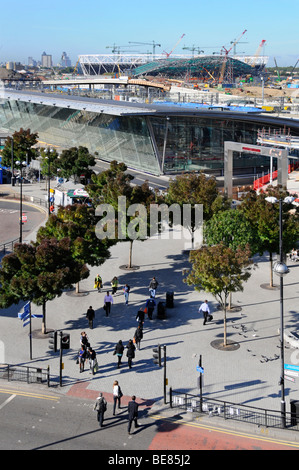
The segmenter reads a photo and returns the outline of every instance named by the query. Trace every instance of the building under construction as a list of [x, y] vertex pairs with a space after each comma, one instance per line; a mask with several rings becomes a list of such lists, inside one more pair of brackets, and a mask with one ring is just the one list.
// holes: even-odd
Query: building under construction
[[268, 60], [268, 57], [245, 56], [243, 57], [231, 57], [226, 54], [222, 55], [201, 55], [192, 57], [189, 55], [174, 55], [170, 57], [165, 57], [165, 55], [156, 56], [155, 60], [150, 60], [147, 54], [112, 54], [108, 55], [85, 55], [79, 57], [81, 67], [85, 76], [109, 74], [128, 75], [137, 77], [144, 76], [155, 76], [166, 77], [170, 79], [178, 79], [195, 78], [202, 82], [207, 81], [219, 83], [233, 83], [236, 79], [248, 76], [256, 76], [261, 74]]

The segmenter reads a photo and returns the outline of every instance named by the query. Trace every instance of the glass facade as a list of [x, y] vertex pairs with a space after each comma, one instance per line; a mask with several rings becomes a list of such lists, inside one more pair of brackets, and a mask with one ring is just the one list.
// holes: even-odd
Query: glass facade
[[28, 128], [33, 132], [37, 132], [39, 141], [43, 145], [52, 145], [62, 149], [72, 147], [85, 146], [93, 154], [104, 160], [110, 161], [115, 160], [126, 163], [128, 167], [142, 170], [155, 174], [160, 174], [160, 165], [153, 144], [146, 118], [142, 116], [114, 116], [106, 114], [59, 107], [20, 101], [7, 100], [0, 105], [0, 127], [8, 132], [13, 132], [22, 128]]
[[[116, 116], [102, 112], [94, 112], [25, 101], [24, 100], [3, 100], [0, 106], [0, 127], [8, 133], [24, 128], [38, 133], [40, 144], [56, 146], [60, 149], [81, 145], [87, 147], [91, 153], [103, 160], [124, 162], [128, 167], [157, 175], [164, 173], [172, 173], [190, 170], [215, 170], [221, 174], [223, 167], [224, 141], [233, 141], [256, 145], [257, 132], [264, 126], [255, 116], [245, 119], [240, 116], [229, 117], [223, 113], [217, 113], [213, 116], [169, 114], [129, 115]], [[234, 154], [234, 172], [263, 166], [269, 168], [269, 158], [247, 154]], [[290, 130], [294, 136], [298, 134], [298, 125]], [[270, 128], [271, 124], [265, 125]]]

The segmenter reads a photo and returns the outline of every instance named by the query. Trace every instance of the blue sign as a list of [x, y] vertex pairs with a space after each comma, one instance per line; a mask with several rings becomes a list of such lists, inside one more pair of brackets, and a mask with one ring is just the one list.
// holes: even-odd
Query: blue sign
[[286, 370], [290, 370], [299, 372], [299, 366], [297, 366], [289, 364], [284, 364], [284, 369]]
[[203, 368], [199, 366], [197, 366], [196, 369], [197, 371], [203, 374], [204, 372], [204, 368]]

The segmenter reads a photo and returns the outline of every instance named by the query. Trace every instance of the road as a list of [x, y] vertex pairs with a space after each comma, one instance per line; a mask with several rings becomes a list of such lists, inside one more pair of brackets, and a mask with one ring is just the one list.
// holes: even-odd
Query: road
[[[8, 201], [2, 199], [0, 202], [0, 244], [2, 244], [17, 239], [20, 233], [20, 227], [19, 223], [20, 217], [20, 212], [19, 201]], [[37, 207], [32, 206], [23, 202], [22, 207], [22, 213], [27, 217], [27, 221], [22, 226], [22, 230], [23, 240], [46, 218], [46, 214]]]
[[[86, 397], [76, 397], [62, 394], [40, 386], [33, 387], [22, 384], [9, 383], [2, 380], [0, 384], [0, 450], [106, 450], [105, 457], [110, 458], [115, 455], [115, 451], [124, 451], [129, 455], [140, 455], [133, 451], [150, 451], [149, 455], [153, 455], [155, 451], [167, 451], [167, 455], [174, 455], [173, 451], [189, 456], [188, 451], [205, 450], [299, 450], [299, 443], [270, 438], [265, 435], [251, 435], [247, 433], [221, 429], [214, 426], [205, 424], [200, 421], [185, 422], [179, 414], [171, 417], [152, 412], [147, 409], [141, 410], [139, 418], [140, 427], [129, 436], [127, 432], [127, 405], [123, 406], [116, 415], [112, 417], [112, 403], [108, 403], [108, 409], [105, 415], [104, 428], [99, 428], [96, 418], [96, 414], [93, 410], [94, 401]], [[191, 451], [190, 460], [194, 459], [194, 455]]]

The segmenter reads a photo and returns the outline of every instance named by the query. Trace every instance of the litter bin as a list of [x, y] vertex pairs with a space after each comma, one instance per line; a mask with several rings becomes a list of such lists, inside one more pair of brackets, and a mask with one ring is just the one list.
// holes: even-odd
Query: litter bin
[[161, 319], [166, 317], [166, 307], [164, 302], [159, 302], [157, 308], [157, 318]]
[[174, 293], [172, 292], [167, 292], [166, 295], [166, 308], [174, 308]]
[[299, 401], [293, 400], [290, 401], [291, 417], [291, 425], [293, 426], [297, 426], [295, 425], [299, 424]]

